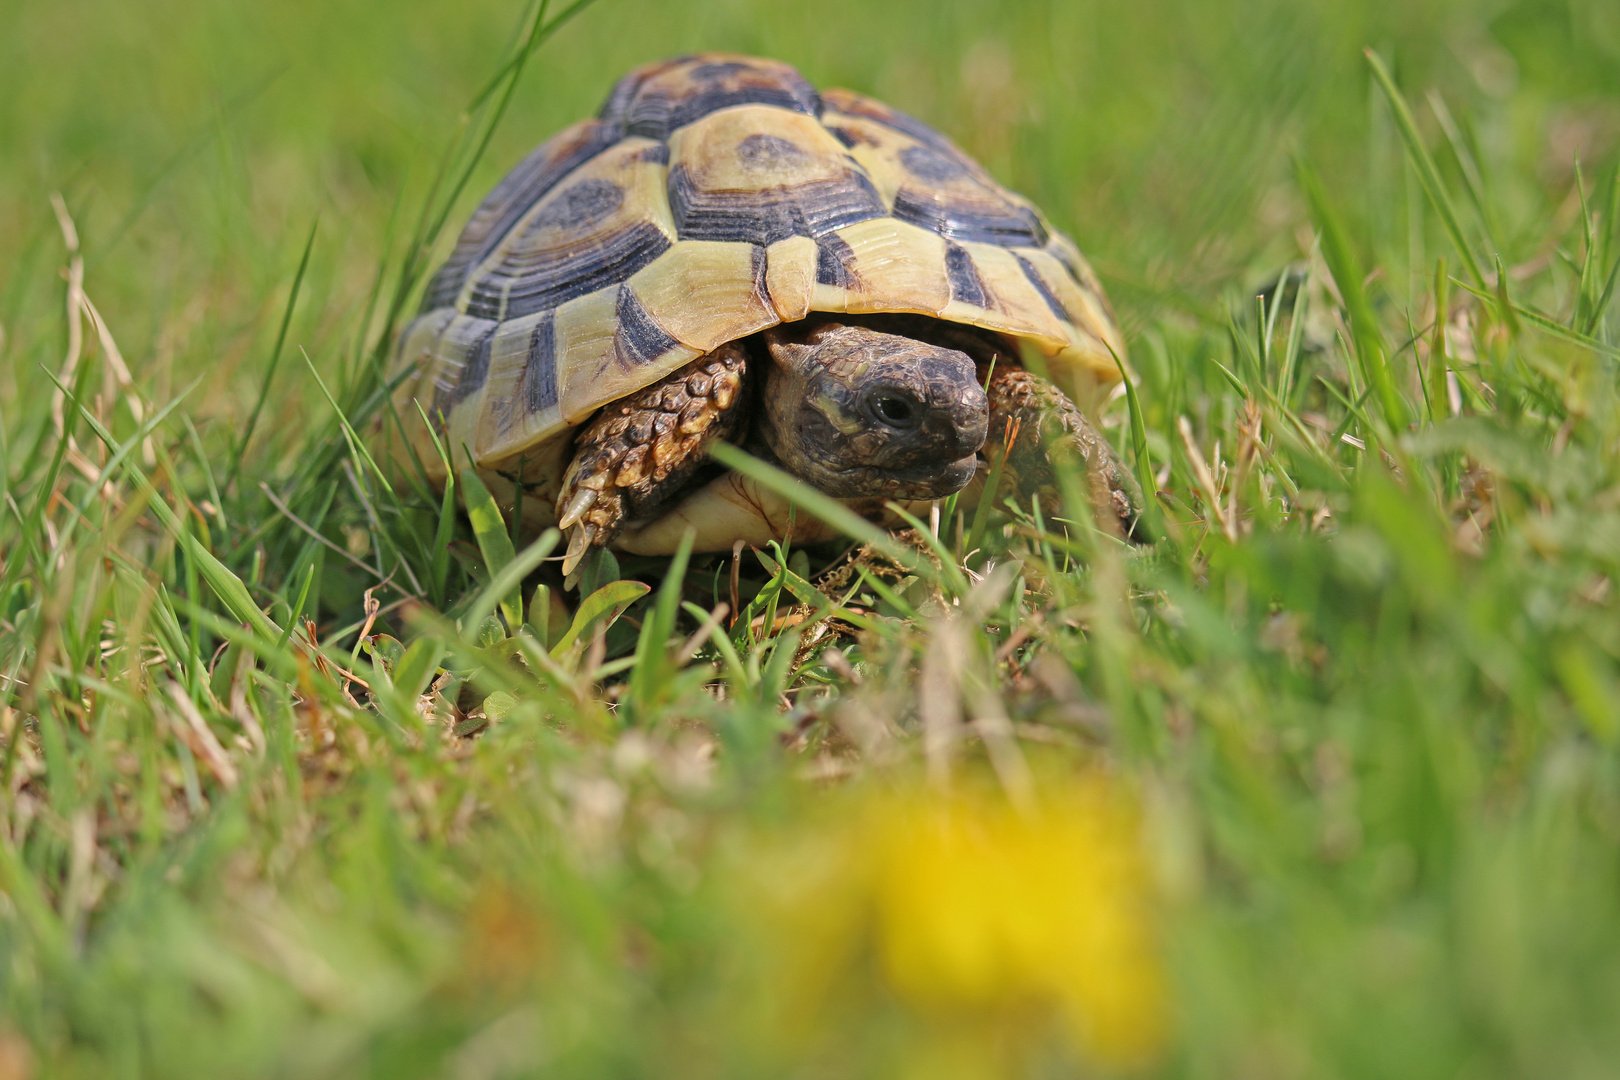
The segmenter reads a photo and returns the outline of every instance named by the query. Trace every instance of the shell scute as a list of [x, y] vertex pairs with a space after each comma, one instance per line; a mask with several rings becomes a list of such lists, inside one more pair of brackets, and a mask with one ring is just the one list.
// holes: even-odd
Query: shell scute
[[1061, 348], [1069, 343], [1070, 337], [1065, 318], [1057, 314], [1023, 269], [1015, 252], [996, 244], [967, 240], [953, 241], [963, 254], [955, 258], [959, 264], [970, 263], [979, 287], [979, 295], [954, 296], [938, 313], [941, 318], [1019, 334], [1037, 339], [1048, 348]]
[[426, 312], [451, 304], [463, 288], [469, 272], [483, 260], [517, 220], [523, 216], [563, 178], [619, 140], [619, 133], [594, 120], [577, 123], [543, 143], [508, 173], [474, 211], [445, 264], [434, 275], [425, 291], [420, 310]]
[[771, 244], [767, 249], [766, 279], [768, 296], [781, 322], [792, 322], [805, 318], [811, 310], [817, 278], [817, 268], [820, 249], [817, 241], [808, 237], [794, 236]]
[[483, 421], [478, 428], [478, 438], [474, 448], [482, 458], [494, 447], [523, 443], [532, 433], [534, 415], [555, 404], [555, 380], [549, 373], [539, 384], [530, 381], [531, 370], [554, 368], [552, 346], [553, 312], [548, 311], [500, 323], [497, 330], [488, 340], [487, 372], [481, 405]]
[[950, 285], [945, 270], [945, 240], [937, 234], [887, 216], [843, 228], [836, 235], [848, 251], [839, 260], [845, 294], [842, 310], [852, 313], [903, 312], [937, 315], [950, 299]]
[[627, 284], [630, 291], [639, 298], [653, 320], [679, 342], [705, 353], [728, 341], [735, 340], [777, 323], [781, 318], [771, 302], [768, 280], [768, 251], [757, 245], [740, 242], [693, 241], [684, 243], [633, 275]]
[[849, 133], [854, 142], [849, 151], [873, 180], [894, 216], [950, 238], [1012, 246], [1044, 246], [1051, 234], [1033, 206], [1000, 186], [975, 162], [948, 141], [888, 107], [843, 91], [828, 102], [836, 111], [827, 113], [827, 123]]
[[715, 55], [703, 57], [686, 57], [643, 68], [627, 77], [617, 86], [599, 114], [600, 120], [629, 136], [641, 136], [663, 140], [681, 128], [719, 110], [740, 105], [762, 105], [815, 118], [822, 112], [820, 94], [794, 68], [781, 62], [743, 56]]
[[653, 143], [629, 138], [600, 153], [560, 182], [508, 230], [468, 280], [457, 303], [464, 312], [481, 318], [510, 319], [534, 314], [617, 282], [664, 253], [673, 243], [673, 230], [663, 192], [664, 167], [642, 155]]
[[924, 123], [880, 101], [855, 92], [843, 89], [830, 89], [821, 94], [825, 111], [842, 115], [828, 117], [829, 125], [841, 125], [848, 118], [857, 117], [872, 121], [886, 128], [909, 136], [912, 141], [924, 144], [945, 153], [962, 156], [960, 151], [945, 137]]
[[435, 346], [438, 365], [434, 375], [434, 409], [447, 412], [483, 388], [487, 376], [490, 339], [500, 325], [497, 321], [459, 314], [450, 319], [443, 329]]
[[[1100, 290], [1083, 284], [1065, 261], [1049, 248], [1044, 250], [1022, 250], [1016, 253], [1027, 275], [1039, 281], [1058, 304], [1071, 328], [1071, 346], [1084, 353], [1100, 354], [1099, 360], [1113, 365], [1111, 352], [1123, 358], [1125, 354], [1124, 343]], [[1082, 262], [1087, 277], [1094, 281], [1087, 266]]]
[[[445, 326], [458, 314], [453, 308], [442, 307], [417, 318], [407, 327], [398, 347], [397, 368], [414, 370], [416, 384], [423, 387], [437, 387], [441, 382], [439, 371], [442, 361], [436, 350]], [[403, 386], [411, 385], [409, 380]]]
[[564, 303], [556, 311], [556, 340], [558, 355], [568, 358], [557, 370], [561, 421], [570, 425], [581, 422], [601, 406], [644, 387], [700, 355], [702, 351], [680, 343], [653, 320], [628, 284], [616, 285]]
[[1084, 318], [1075, 324], [1086, 330], [1093, 336], [1109, 342], [1120, 356], [1124, 355], [1123, 341], [1120, 336], [1115, 315], [1096, 273], [1071, 239], [1064, 234], [1054, 233], [1046, 248], [1047, 252], [1060, 263], [1080, 289], [1080, 302], [1069, 309]]
[[768, 246], [794, 235], [817, 237], [854, 222], [887, 215], [888, 211], [866, 174], [847, 157], [843, 147], [816, 119], [764, 106], [744, 105], [714, 113], [681, 129], [671, 138], [668, 198], [676, 233], [684, 241], [745, 241]]

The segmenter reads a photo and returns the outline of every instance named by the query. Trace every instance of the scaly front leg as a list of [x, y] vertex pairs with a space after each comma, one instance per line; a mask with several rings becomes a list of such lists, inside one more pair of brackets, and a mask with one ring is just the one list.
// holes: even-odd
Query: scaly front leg
[[682, 491], [694, 471], [705, 461], [709, 445], [732, 435], [738, 426], [746, 371], [746, 353], [735, 341], [696, 360], [649, 387], [603, 408], [575, 437], [575, 455], [563, 479], [557, 503], [558, 526], [570, 536], [562, 571], [569, 579], [590, 550], [610, 544], [625, 522], [646, 518]]
[[1059, 493], [1052, 453], [1062, 444], [1072, 450], [1084, 469], [1091, 500], [1104, 526], [1124, 537], [1131, 537], [1144, 502], [1140, 487], [1101, 432], [1056, 386], [1016, 366], [997, 366], [987, 387], [990, 415], [986, 452], [997, 453], [1007, 444], [1009, 432], [1014, 436], [1005, 466], [1010, 486], [1023, 500], [1040, 493], [1045, 504]]

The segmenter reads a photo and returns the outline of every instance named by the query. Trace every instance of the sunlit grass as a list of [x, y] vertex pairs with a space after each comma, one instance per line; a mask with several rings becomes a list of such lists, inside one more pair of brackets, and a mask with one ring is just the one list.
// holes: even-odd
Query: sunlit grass
[[[1191, 4], [668, 6], [600, 1], [546, 41], [540, 13], [501, 3], [404, 14], [360, 2], [233, 9], [166, 0], [152, 5], [30, 5], [0, 44], [0, 425], [0, 1076], [1062, 1076], [1089, 1071], [1188, 1076], [1608, 1076], [1620, 1054], [1620, 617], [1620, 404], [1615, 400], [1620, 26], [1600, 4]], [[588, 111], [628, 65], [696, 46], [765, 51], [919, 113], [1035, 198], [1096, 257], [1129, 335], [1135, 394], [1109, 402], [1101, 420], [1153, 497], [1150, 544], [1128, 547], [1093, 528], [1085, 505], [1003, 507], [839, 545], [592, 561], [574, 593], [555, 576], [555, 536], [530, 537], [469, 472], [447, 498], [375, 452], [387, 429], [388, 342], [470, 202], [540, 136]]]

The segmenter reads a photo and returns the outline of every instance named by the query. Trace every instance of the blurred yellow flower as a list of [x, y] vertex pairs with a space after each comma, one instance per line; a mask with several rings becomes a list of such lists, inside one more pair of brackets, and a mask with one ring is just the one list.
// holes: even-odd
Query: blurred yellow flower
[[1165, 989], [1153, 938], [1150, 894], [1135, 814], [1107, 784], [1090, 778], [1046, 797], [1037, 811], [1022, 815], [1004, 800], [975, 792], [942, 799], [913, 798], [874, 806], [876, 945], [885, 977], [902, 996], [925, 1009], [1056, 1007], [1079, 1047], [1100, 1064], [1123, 1066], [1150, 1060], [1165, 1040]]
[[1127, 1068], [1152, 1062], [1167, 1041], [1166, 985], [1157, 949], [1154, 904], [1134, 806], [1111, 783], [1090, 775], [1043, 787], [1036, 808], [1020, 813], [996, 790], [969, 786], [947, 796], [922, 789], [857, 796], [853, 812], [806, 831], [794, 842], [776, 841], [750, 861], [749, 904], [768, 926], [760, 957], [769, 971], [781, 1036], [796, 1044], [851, 1024], [868, 1025], [897, 1004], [916, 1037], [903, 1060], [954, 1064], [935, 1076], [1008, 1076], [1006, 1057], [1043, 1045], [1054, 1021], [1077, 1053], [1102, 1068]]

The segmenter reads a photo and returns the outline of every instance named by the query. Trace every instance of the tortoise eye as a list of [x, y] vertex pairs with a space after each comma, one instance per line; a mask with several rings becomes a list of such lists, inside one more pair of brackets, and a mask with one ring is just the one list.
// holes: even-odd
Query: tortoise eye
[[916, 407], [914, 403], [898, 396], [884, 395], [877, 398], [874, 403], [874, 408], [879, 418], [891, 426], [904, 429], [914, 426], [916, 419]]

